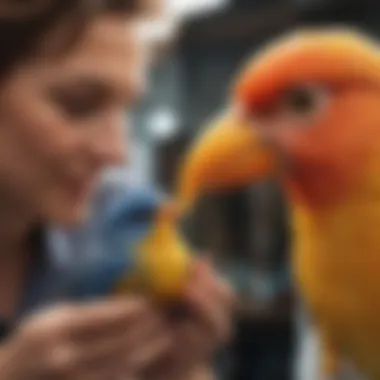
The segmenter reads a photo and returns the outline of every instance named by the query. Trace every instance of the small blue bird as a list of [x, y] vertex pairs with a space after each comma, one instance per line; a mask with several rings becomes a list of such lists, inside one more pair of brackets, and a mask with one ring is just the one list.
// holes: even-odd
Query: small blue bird
[[104, 219], [100, 221], [100, 230], [103, 253], [100, 260], [95, 260], [80, 271], [75, 291], [77, 296], [85, 298], [101, 296], [112, 293], [142, 292], [159, 301], [165, 302], [179, 296], [186, 285], [192, 261], [190, 251], [177, 231], [176, 226], [178, 215], [172, 203], [161, 194], [151, 189], [127, 189], [121, 196], [115, 196], [108, 204]]

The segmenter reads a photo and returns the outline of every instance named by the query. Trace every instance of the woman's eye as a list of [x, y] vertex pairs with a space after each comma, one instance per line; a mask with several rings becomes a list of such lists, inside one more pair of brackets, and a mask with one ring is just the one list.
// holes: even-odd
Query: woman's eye
[[69, 117], [73, 119], [82, 119], [94, 116], [103, 108], [105, 104], [105, 100], [103, 96], [98, 96], [95, 94], [72, 94], [70, 93], [57, 91], [52, 93], [52, 99], [61, 110]]
[[296, 116], [307, 116], [312, 115], [324, 108], [327, 103], [329, 99], [329, 94], [326, 88], [311, 85], [309, 86], [306, 85], [293, 88], [285, 93], [282, 101], [282, 105], [288, 113], [289, 111]]
[[88, 117], [95, 113], [98, 109], [97, 106], [92, 103], [85, 100], [67, 99], [60, 104], [67, 115], [73, 118], [83, 118]]

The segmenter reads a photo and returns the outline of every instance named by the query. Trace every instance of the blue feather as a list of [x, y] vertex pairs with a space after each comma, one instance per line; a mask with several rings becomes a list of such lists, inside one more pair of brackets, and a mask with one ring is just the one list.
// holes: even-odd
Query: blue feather
[[163, 198], [161, 194], [151, 189], [143, 188], [145, 189], [127, 189], [121, 194], [111, 199], [107, 208], [105, 215], [100, 224], [100, 230], [102, 246], [102, 251], [101, 259], [95, 260], [82, 271], [78, 277], [75, 293], [80, 298], [98, 297], [110, 293], [117, 283], [122, 279], [127, 277], [132, 274], [136, 265], [136, 247], [147, 235], [153, 227], [156, 215]]

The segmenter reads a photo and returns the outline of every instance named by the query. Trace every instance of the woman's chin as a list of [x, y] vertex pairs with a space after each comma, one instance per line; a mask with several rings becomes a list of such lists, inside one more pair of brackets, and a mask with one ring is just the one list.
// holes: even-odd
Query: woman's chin
[[90, 207], [88, 203], [84, 203], [79, 205], [73, 205], [73, 204], [65, 206], [61, 205], [51, 212], [48, 218], [52, 224], [68, 228], [72, 228], [77, 227], [83, 224], [87, 219], [89, 215], [90, 211]]
[[73, 193], [58, 191], [53, 192], [51, 197], [45, 197], [44, 208], [45, 206], [45, 221], [49, 224], [57, 225], [68, 228], [79, 226], [89, 218], [93, 203], [94, 192], [93, 189], [86, 191], [78, 193]]

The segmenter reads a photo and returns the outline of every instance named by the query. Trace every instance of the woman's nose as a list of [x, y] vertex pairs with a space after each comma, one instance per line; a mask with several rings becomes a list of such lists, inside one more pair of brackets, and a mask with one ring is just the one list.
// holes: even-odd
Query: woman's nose
[[114, 117], [101, 124], [97, 130], [96, 138], [93, 141], [92, 150], [95, 157], [101, 165], [108, 166], [121, 165], [125, 163], [126, 157], [127, 137], [126, 139], [127, 124], [126, 117]]

